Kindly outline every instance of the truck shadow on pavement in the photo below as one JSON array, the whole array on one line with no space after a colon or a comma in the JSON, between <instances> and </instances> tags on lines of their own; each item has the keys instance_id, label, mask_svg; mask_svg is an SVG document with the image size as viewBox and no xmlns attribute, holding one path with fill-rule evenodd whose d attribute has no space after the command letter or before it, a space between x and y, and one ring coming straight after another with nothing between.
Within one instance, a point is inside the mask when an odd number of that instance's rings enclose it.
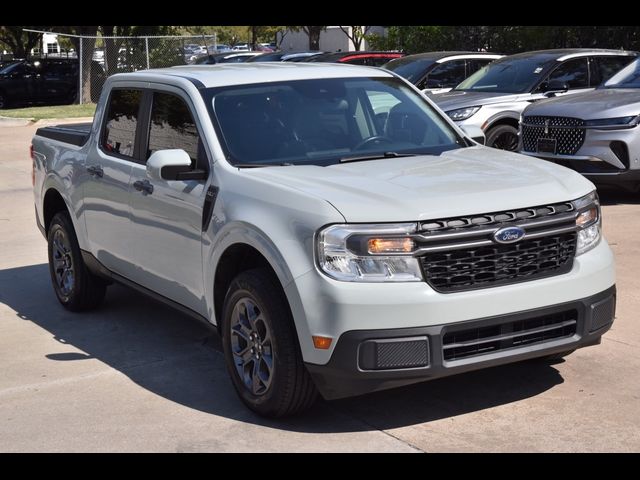
<instances>
[{"instance_id":1,"label":"truck shadow on pavement","mask_svg":"<svg viewBox=\"0 0 640 480\"><path fill-rule=\"evenodd\" d=\"M81 351L77 352L43 354L50 362L73 362L94 358L121 372L138 385L168 400L199 411L277 429L314 433L363 431L407 426L456 416L518 401L537 395L564 381L554 366L541 362L527 362L480 371L364 396L331 402L319 401L310 412L297 417L281 420L265 420L248 411L239 401L227 376L218 336L211 328L138 293L117 285L110 287L103 306L96 311L77 314L68 312L59 305L51 288L47 264L0 270L0 301L15 311L22 320L32 322L50 333L57 341ZM80 390L69 395L81 395Z\"/></svg>"}]
</instances>

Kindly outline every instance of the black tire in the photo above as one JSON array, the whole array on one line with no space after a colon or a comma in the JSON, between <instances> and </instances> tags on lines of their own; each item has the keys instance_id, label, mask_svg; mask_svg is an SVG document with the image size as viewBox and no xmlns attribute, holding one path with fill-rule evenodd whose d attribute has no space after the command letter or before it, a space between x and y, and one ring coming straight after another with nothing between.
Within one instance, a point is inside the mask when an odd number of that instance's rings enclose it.
<instances>
[{"instance_id":1,"label":"black tire","mask_svg":"<svg viewBox=\"0 0 640 480\"><path fill-rule=\"evenodd\" d=\"M224 303L222 322L222 335L225 360L234 388L247 407L264 417L283 417L301 412L312 406L317 397L317 391L312 379L304 365L291 313L282 289L277 279L267 269L259 268L240 273L230 285ZM244 317L249 318L248 306L255 307L253 320L244 322L254 332L249 340L248 330L242 329L237 321L243 316L238 314L244 311ZM253 376L268 372L268 385L259 379L257 389L253 388ZM254 356L252 345L259 349L263 357ZM266 368L267 355L271 355L271 370ZM242 359L246 354L250 357L248 361ZM234 352L246 351L244 356ZM244 379L240 375L240 369L244 372ZM266 347L266 336L270 339Z\"/></svg>"},{"instance_id":2,"label":"black tire","mask_svg":"<svg viewBox=\"0 0 640 480\"><path fill-rule=\"evenodd\" d=\"M560 360L576 351L576 349L565 351L554 354L548 355L544 357L542 357L542 360L550 362L552 362Z\"/></svg>"},{"instance_id":3,"label":"black tire","mask_svg":"<svg viewBox=\"0 0 640 480\"><path fill-rule=\"evenodd\" d=\"M486 138L486 145L490 147L511 151L516 151L518 146L518 131L515 127L508 125L498 125L488 130Z\"/></svg>"},{"instance_id":4,"label":"black tire","mask_svg":"<svg viewBox=\"0 0 640 480\"><path fill-rule=\"evenodd\" d=\"M10 105L9 100L5 93L1 91L0 92L0 110L4 109L9 108Z\"/></svg>"},{"instance_id":5,"label":"black tire","mask_svg":"<svg viewBox=\"0 0 640 480\"><path fill-rule=\"evenodd\" d=\"M67 309L74 312L92 309L100 305L105 295L106 289L106 282L89 271L83 261L75 232L68 212L59 212L53 218L50 224L48 234L48 248L49 266L52 283L56 296L62 305Z\"/></svg>"}]
</instances>

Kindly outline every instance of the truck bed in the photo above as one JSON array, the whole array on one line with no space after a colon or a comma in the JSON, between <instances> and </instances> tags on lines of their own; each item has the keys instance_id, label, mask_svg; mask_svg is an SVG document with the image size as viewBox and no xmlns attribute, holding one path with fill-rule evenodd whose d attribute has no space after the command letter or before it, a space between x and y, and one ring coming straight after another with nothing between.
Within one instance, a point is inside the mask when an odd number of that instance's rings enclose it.
<instances>
[{"instance_id":1,"label":"truck bed","mask_svg":"<svg viewBox=\"0 0 640 480\"><path fill-rule=\"evenodd\" d=\"M92 123L78 123L76 124L69 124L44 127L39 128L36 132L36 135L66 143L78 146L83 146L89 139Z\"/></svg>"}]
</instances>

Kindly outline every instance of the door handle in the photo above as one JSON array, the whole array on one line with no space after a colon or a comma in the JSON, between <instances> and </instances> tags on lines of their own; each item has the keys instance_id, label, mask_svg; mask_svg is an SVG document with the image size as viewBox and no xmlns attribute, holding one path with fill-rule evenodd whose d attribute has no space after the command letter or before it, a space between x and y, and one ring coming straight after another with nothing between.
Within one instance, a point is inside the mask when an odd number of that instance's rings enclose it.
<instances>
[{"instance_id":1,"label":"door handle","mask_svg":"<svg viewBox=\"0 0 640 480\"><path fill-rule=\"evenodd\" d=\"M91 165L93 166L88 166L86 169L88 173L92 176L98 177L101 178L103 177L103 170L101 166L97 165Z\"/></svg>"},{"instance_id":2,"label":"door handle","mask_svg":"<svg viewBox=\"0 0 640 480\"><path fill-rule=\"evenodd\" d=\"M138 180L133 183L133 187L137 190L143 192L143 194L152 194L154 188L152 184L147 180Z\"/></svg>"}]
</instances>

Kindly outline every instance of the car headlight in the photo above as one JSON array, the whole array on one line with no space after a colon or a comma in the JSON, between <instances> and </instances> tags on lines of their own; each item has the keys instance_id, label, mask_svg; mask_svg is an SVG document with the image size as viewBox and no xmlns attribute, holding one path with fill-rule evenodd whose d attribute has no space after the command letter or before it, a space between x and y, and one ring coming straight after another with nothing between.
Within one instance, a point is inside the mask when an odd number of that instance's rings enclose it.
<instances>
[{"instance_id":1,"label":"car headlight","mask_svg":"<svg viewBox=\"0 0 640 480\"><path fill-rule=\"evenodd\" d=\"M637 125L640 119L640 115L633 116L629 116L603 119L585 120L585 126L598 128L597 127L611 128L620 127L633 127Z\"/></svg>"},{"instance_id":2,"label":"car headlight","mask_svg":"<svg viewBox=\"0 0 640 480\"><path fill-rule=\"evenodd\" d=\"M597 245L601 237L601 216L599 200L595 191L573 202L574 206L578 212L576 218L576 225L578 229L576 256L583 254L592 249Z\"/></svg>"},{"instance_id":3,"label":"car headlight","mask_svg":"<svg viewBox=\"0 0 640 480\"><path fill-rule=\"evenodd\" d=\"M445 112L452 120L457 121L462 121L467 119L474 115L481 107L479 106L472 106L474 107L469 107L458 109L453 110Z\"/></svg>"},{"instance_id":4,"label":"car headlight","mask_svg":"<svg viewBox=\"0 0 640 480\"><path fill-rule=\"evenodd\" d=\"M368 224L351 225L343 224L328 226L317 233L317 249L318 265L323 272L335 280L354 282L405 282L422 281L422 276L418 260L413 255L416 245L410 234L417 232L417 223L408 223L404 224Z\"/></svg>"}]
</instances>

